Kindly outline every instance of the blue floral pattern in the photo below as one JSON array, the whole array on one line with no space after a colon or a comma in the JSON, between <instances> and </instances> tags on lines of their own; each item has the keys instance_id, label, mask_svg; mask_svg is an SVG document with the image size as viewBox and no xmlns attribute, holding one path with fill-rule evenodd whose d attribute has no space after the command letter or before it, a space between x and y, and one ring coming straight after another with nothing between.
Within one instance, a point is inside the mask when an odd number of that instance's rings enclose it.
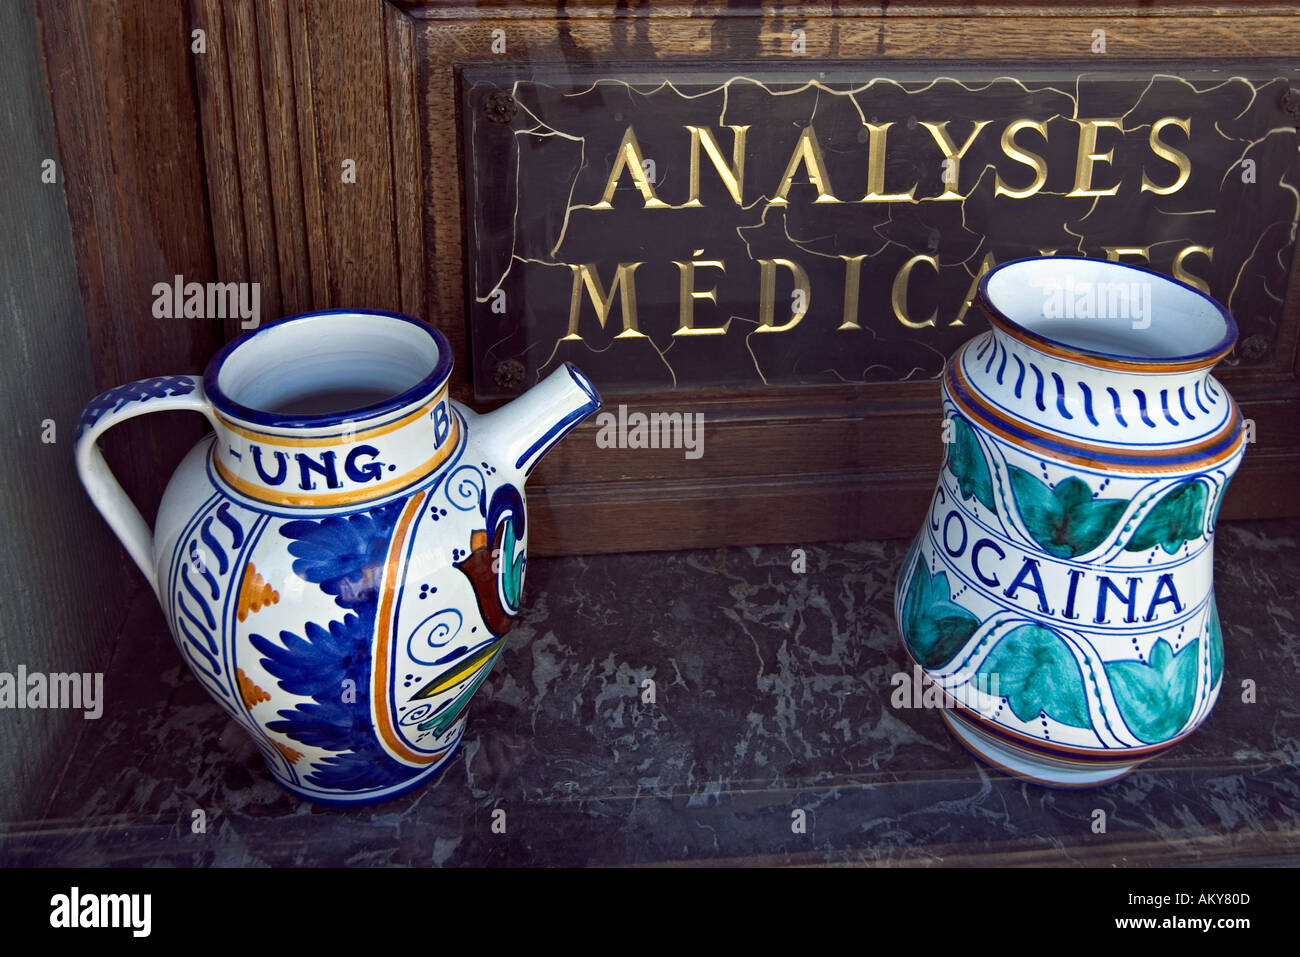
<instances>
[{"instance_id":1,"label":"blue floral pattern","mask_svg":"<svg viewBox=\"0 0 1300 957\"><path fill-rule=\"evenodd\" d=\"M284 525L280 534L294 540L287 549L295 558L293 569L298 576L309 582L316 583L344 609L354 609L375 602L390 538L405 501L400 499L378 508L346 516L338 515L319 520L297 520Z\"/></svg>"},{"instance_id":2,"label":"blue floral pattern","mask_svg":"<svg viewBox=\"0 0 1300 957\"><path fill-rule=\"evenodd\" d=\"M278 644L261 635L251 634L250 643L263 655L262 664L286 692L313 700L279 712L281 719L266 726L306 745L344 753L323 759L305 780L320 787L338 790L359 790L396 785L422 772L404 765L387 755L373 729L370 716L371 645L387 548L405 499L354 515L286 522L280 534L294 540L288 549L296 558L292 569L300 578L318 585L349 613L326 626L306 621L301 635L281 630Z\"/></svg>"}]
</instances>

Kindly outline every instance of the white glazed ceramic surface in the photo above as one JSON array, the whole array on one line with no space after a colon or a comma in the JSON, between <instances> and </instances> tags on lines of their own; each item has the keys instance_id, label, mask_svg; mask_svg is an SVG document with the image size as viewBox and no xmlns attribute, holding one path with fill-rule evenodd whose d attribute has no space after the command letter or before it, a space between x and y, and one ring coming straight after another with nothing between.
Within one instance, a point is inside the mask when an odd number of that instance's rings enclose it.
<instances>
[{"instance_id":1,"label":"white glazed ceramic surface","mask_svg":"<svg viewBox=\"0 0 1300 957\"><path fill-rule=\"evenodd\" d=\"M1009 263L988 273L980 288L992 329L966 343L950 361L943 382L946 458L924 526L905 560L895 610L908 649L950 705L944 716L962 742L992 763L1021 776L1057 786L1082 786L1109 781L1177 742L1206 718L1222 683L1222 639L1213 597L1213 529L1221 498L1244 450L1240 413L1209 370L1232 347L1236 325L1216 303L1190 288L1147 270L1088 260L1050 258Z\"/></svg>"},{"instance_id":2,"label":"white glazed ceramic surface","mask_svg":"<svg viewBox=\"0 0 1300 957\"><path fill-rule=\"evenodd\" d=\"M204 687L255 739L276 779L291 791L317 801L348 803L381 799L423 782L449 759L464 732L466 704L490 671L520 606L528 542L522 483L544 454L600 404L582 373L566 365L509 406L480 417L447 396L450 357L445 340L431 328L396 314L351 311L310 314L269 325L221 350L203 377L173 376L138 382L105 393L88 406L78 430L78 466L89 493L155 588L182 655ZM95 443L102 431L135 414L178 407L204 413L215 428L181 463L166 489L152 535L110 474Z\"/></svg>"}]
</instances>

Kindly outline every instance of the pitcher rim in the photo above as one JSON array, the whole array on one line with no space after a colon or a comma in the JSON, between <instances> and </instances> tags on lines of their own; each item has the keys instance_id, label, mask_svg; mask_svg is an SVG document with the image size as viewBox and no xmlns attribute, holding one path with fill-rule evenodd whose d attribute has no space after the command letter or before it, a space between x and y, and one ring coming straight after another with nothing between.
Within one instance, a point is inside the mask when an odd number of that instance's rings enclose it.
<instances>
[{"instance_id":1,"label":"pitcher rim","mask_svg":"<svg viewBox=\"0 0 1300 957\"><path fill-rule=\"evenodd\" d=\"M1126 371L1177 372L1213 367L1234 348L1239 333L1238 326L1229 311L1211 295L1187 283L1152 269L1133 264L1080 257L1030 256L1008 261L991 268L979 281L977 296L992 325L1016 339L1061 358L1072 359L1096 366ZM1199 352L1168 356L1142 356L1091 349L1056 339L1029 328L994 305L988 291L989 281L998 273L1011 267L1032 263L1059 263L1072 258L1118 270L1127 270L1185 290L1213 306L1225 323L1224 335L1212 346Z\"/></svg>"},{"instance_id":2,"label":"pitcher rim","mask_svg":"<svg viewBox=\"0 0 1300 957\"><path fill-rule=\"evenodd\" d=\"M340 308L299 313L267 323L224 344L208 363L203 374L204 394L217 412L224 417L249 424L278 429L312 429L336 426L397 412L438 392L449 380L453 362L450 343L438 329L407 314L375 309ZM236 350L249 344L260 335L288 324L327 316L380 317L404 321L416 327L431 338L438 352L432 371L413 386L384 400L354 409L326 413L306 414L273 412L242 405L228 396L219 386L219 376L224 363Z\"/></svg>"}]
</instances>

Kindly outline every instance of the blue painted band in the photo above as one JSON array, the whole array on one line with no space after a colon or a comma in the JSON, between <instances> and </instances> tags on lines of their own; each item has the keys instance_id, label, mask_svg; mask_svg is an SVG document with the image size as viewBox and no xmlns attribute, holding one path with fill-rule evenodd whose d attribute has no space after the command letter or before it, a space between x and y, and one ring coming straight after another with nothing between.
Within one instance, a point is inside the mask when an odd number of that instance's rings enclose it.
<instances>
[{"instance_id":1,"label":"blue painted band","mask_svg":"<svg viewBox=\"0 0 1300 957\"><path fill-rule=\"evenodd\" d=\"M1232 425L1223 431L1220 440L1209 446L1201 446L1179 453L1154 455L1149 452L1113 452L1094 447L1049 439L1027 431L1014 420L1000 416L958 382L954 363L949 363L943 380L951 397L960 410L972 418L1016 437L1030 447L1077 457L1084 456L1094 461L1118 465L1146 465L1159 468L1188 464L1200 464L1231 449L1240 440L1241 426L1240 412L1235 409Z\"/></svg>"},{"instance_id":2,"label":"blue painted band","mask_svg":"<svg viewBox=\"0 0 1300 957\"><path fill-rule=\"evenodd\" d=\"M312 429L354 423L359 419L376 417L394 413L423 398L431 396L443 386L449 378L452 366L452 354L448 341L437 329L410 316L386 311L358 309L336 309L304 313L274 321L229 342L219 350L205 368L203 382L205 395L214 408L226 417L253 424L282 429ZM219 384L219 374L224 363L235 350L246 347L269 330L327 316L377 317L399 320L413 325L429 337L437 347L438 359L430 374L402 393L366 407L342 412L308 415L278 413L255 409L237 403L222 391Z\"/></svg>"},{"instance_id":3,"label":"blue painted band","mask_svg":"<svg viewBox=\"0 0 1300 957\"><path fill-rule=\"evenodd\" d=\"M515 468L522 468L525 462L544 451L556 438L574 424L580 422L601 406L599 402L589 402L572 411L557 422L520 455L515 464Z\"/></svg>"}]
</instances>

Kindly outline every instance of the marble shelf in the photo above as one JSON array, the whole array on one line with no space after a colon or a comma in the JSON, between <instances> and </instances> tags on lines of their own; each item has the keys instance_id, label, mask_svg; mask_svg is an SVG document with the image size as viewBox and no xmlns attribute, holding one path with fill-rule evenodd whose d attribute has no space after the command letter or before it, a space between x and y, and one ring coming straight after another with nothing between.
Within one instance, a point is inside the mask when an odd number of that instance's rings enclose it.
<instances>
[{"instance_id":1,"label":"marble shelf","mask_svg":"<svg viewBox=\"0 0 1300 957\"><path fill-rule=\"evenodd\" d=\"M413 793L362 809L326 809L299 802L270 781L253 746L185 671L150 594L137 595L105 681L106 715L85 724L61 766L49 768L45 816L0 827L0 860L17 865L762 865L803 864L1054 865L1290 864L1300 863L1300 519L1222 524L1216 546L1217 591L1225 639L1225 689L1212 716L1188 742L1113 785L1089 791L1048 791L985 768L957 744L933 710L891 708L891 676L909 667L892 619L892 589L907 541L756 547L531 561L525 593L526 610L497 666L472 703L464 745L439 779ZM806 571L791 571L795 547L805 549ZM1255 703L1242 702L1242 681L1255 682ZM193 833L194 810L204 811L206 832ZM645 701L644 679L654 681L654 702ZM1105 833L1095 832L1098 809L1105 813ZM806 830L793 827L802 809Z\"/></svg>"}]
</instances>

